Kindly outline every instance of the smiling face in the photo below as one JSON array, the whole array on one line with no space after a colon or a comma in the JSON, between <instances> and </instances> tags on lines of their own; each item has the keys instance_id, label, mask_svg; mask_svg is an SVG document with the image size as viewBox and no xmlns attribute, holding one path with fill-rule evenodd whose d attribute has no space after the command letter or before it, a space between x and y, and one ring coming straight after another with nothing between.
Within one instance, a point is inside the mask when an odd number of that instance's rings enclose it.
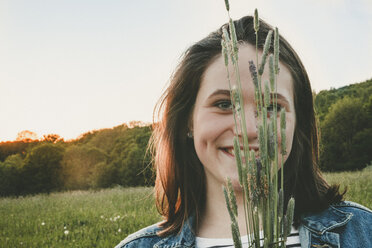
<instances>
[{"instance_id":1,"label":"smiling face","mask_svg":"<svg viewBox=\"0 0 372 248\"><path fill-rule=\"evenodd\" d=\"M220 190L227 178L231 179L235 188L239 188L238 176L233 151L233 138L235 134L235 127L233 115L231 108L229 85L227 79L227 74L223 59L220 55L208 66L202 78L200 88L197 95L192 116L192 127L194 138L194 145L198 156L205 169L207 184L207 190L212 188ZM248 61L254 59L256 56L255 48L251 45L245 44L240 46L239 53L239 68L243 94L244 106L249 144L249 148L255 150L258 156L258 150L259 144L257 132L256 105L254 98L254 87L249 70ZM280 71L277 81L277 86L278 106L285 108L286 112L286 140L287 154L289 154L292 146L293 137L295 126L295 113L293 95L293 81L290 73L284 64L280 63ZM266 68L261 81L264 82L269 79L268 68ZM235 82L235 75L232 74L233 68L229 67L231 82ZM278 114L278 127L280 117Z\"/></svg>"}]
</instances>

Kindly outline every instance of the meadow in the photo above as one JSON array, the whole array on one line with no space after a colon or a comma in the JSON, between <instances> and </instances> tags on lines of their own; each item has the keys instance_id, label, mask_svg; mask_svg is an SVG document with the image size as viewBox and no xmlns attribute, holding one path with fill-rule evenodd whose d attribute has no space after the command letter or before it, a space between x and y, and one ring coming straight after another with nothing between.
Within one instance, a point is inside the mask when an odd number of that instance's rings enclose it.
<instances>
[{"instance_id":1,"label":"meadow","mask_svg":"<svg viewBox=\"0 0 372 248\"><path fill-rule=\"evenodd\" d=\"M76 191L60 193L54 193L49 195L43 194L33 196L17 198L0 198L0 247L113 247L133 231L152 223L158 222L160 218L153 203L152 189L140 187L136 188L126 188L119 187L97 191Z\"/></svg>"},{"instance_id":2,"label":"meadow","mask_svg":"<svg viewBox=\"0 0 372 248\"><path fill-rule=\"evenodd\" d=\"M129 234L143 227L156 222L161 219L155 208L152 189L143 187L129 188L116 187L116 188L94 191L77 191L47 194L15 198L0 198L0 247L113 247ZM372 209L372 168L361 171L332 173L324 173L330 183L340 183L342 188L348 186L347 200L355 201Z\"/></svg>"}]
</instances>

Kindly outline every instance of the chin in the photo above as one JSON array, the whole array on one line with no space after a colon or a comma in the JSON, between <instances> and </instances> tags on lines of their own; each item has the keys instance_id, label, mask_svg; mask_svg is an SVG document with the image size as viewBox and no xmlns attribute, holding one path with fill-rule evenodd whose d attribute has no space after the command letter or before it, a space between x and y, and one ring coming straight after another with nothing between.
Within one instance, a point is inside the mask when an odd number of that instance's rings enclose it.
<instances>
[{"instance_id":1,"label":"chin","mask_svg":"<svg viewBox=\"0 0 372 248\"><path fill-rule=\"evenodd\" d=\"M233 188L235 193L243 192L243 188L240 184L238 179L235 183L235 180L233 183L232 181Z\"/></svg>"},{"instance_id":2,"label":"chin","mask_svg":"<svg viewBox=\"0 0 372 248\"><path fill-rule=\"evenodd\" d=\"M230 179L234 190L234 192L242 192L243 190L242 186L240 185L238 176L233 176L235 177L226 177ZM227 182L227 179L226 180Z\"/></svg>"}]
</instances>

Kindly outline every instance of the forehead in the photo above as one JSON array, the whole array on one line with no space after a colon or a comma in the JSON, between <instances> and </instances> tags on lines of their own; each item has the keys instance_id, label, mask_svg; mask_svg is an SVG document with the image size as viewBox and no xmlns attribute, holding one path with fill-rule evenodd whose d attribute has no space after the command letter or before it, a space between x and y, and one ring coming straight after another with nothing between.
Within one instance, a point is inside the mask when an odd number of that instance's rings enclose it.
<instances>
[{"instance_id":1,"label":"forehead","mask_svg":"<svg viewBox=\"0 0 372 248\"><path fill-rule=\"evenodd\" d=\"M208 66L201 79L201 85L198 93L198 97L201 94L206 95L206 97L217 89L229 89L229 84L227 78L228 74L224 62L222 55L220 54ZM249 44L244 44L239 47L239 71L240 79L244 93L254 92L253 82L249 70L249 61L252 60L256 63L256 52L255 47ZM284 96L290 101L293 102L293 79L287 66L280 62L280 72L277 78L277 91ZM230 60L229 63L229 71L230 81L233 85L236 81L236 75ZM269 81L269 67L267 61L261 82L264 86L265 81ZM262 52L258 51L258 60L261 61Z\"/></svg>"}]
</instances>

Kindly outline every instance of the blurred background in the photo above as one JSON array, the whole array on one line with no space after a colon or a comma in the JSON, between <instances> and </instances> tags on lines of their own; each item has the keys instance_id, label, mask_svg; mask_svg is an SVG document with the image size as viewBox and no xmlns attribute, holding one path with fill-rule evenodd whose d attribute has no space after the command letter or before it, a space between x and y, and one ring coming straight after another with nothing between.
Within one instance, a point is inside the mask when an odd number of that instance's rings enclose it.
<instances>
[{"instance_id":1,"label":"blurred background","mask_svg":"<svg viewBox=\"0 0 372 248\"><path fill-rule=\"evenodd\" d=\"M2 120L0 124L0 141L15 140L19 131L30 130L40 137L54 132L67 140L76 138L81 134L91 130L111 127L132 121L151 122L153 109L180 57L186 48L227 22L227 15L223 0L195 0L181 1L161 0L157 1L99 0L31 0L0 0L0 110ZM288 0L277 1L271 0L261 1L231 0L231 17L235 19L254 13L254 8L258 8L260 17L270 23L275 24L299 54L307 68L314 91L340 87L364 81L371 78L372 60L372 2L368 0L306 0L302 1Z\"/></svg>"}]
</instances>

